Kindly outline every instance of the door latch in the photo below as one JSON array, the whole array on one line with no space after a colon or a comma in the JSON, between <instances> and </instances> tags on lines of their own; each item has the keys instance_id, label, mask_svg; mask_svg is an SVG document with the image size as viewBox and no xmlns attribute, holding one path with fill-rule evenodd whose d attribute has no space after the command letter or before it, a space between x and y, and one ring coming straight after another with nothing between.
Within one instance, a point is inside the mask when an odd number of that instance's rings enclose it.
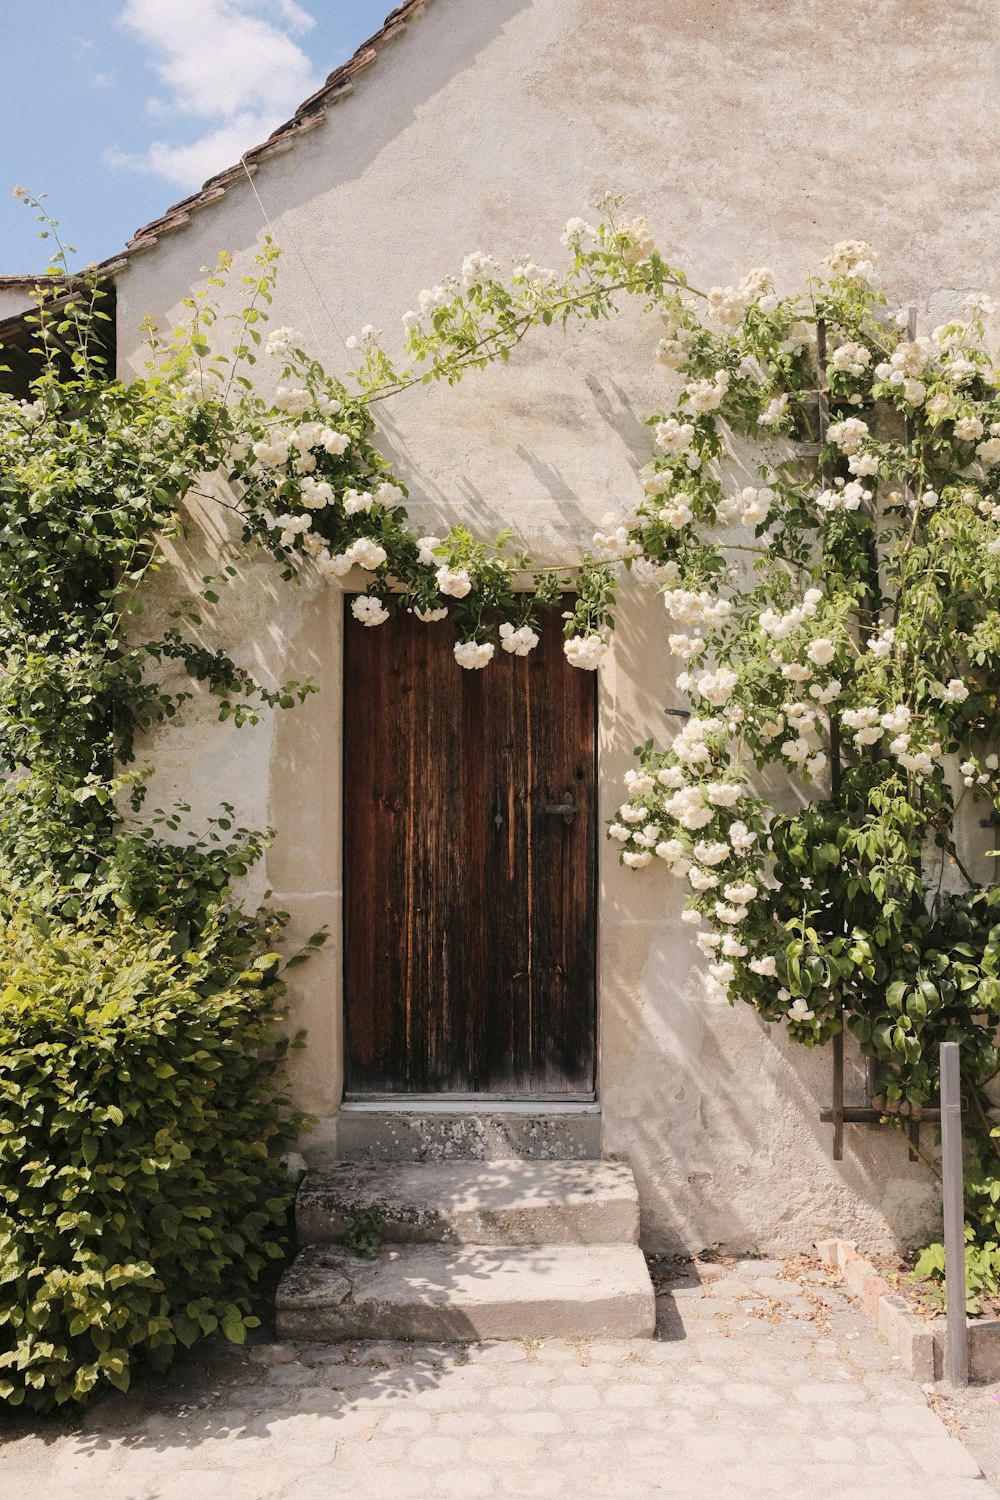
<instances>
[{"instance_id":1,"label":"door latch","mask_svg":"<svg viewBox=\"0 0 1000 1500\"><path fill-rule=\"evenodd\" d=\"M551 816L561 816L567 826L572 824L577 810L571 790L567 791L560 802L553 804L545 804L542 808L543 814Z\"/></svg>"}]
</instances>

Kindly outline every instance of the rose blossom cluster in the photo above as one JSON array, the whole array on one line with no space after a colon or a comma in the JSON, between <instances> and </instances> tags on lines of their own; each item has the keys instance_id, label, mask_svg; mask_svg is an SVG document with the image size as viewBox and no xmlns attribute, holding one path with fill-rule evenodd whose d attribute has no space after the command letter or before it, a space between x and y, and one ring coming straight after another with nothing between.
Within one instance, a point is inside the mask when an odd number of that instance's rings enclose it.
<instances>
[{"instance_id":1,"label":"rose blossom cluster","mask_svg":"<svg viewBox=\"0 0 1000 1500\"><path fill-rule=\"evenodd\" d=\"M319 373L302 352L302 336L287 326L271 331L265 346L267 354L283 363L282 373L269 410L261 409L259 427L231 440L229 454L244 513L258 515L273 547L281 549L292 564L309 559L320 578L342 582L355 569L377 575L369 587L351 601L352 616L369 629L387 622L396 606L394 596L423 623L440 622L458 605L458 619L469 633L453 649L458 666L479 671L496 658L496 642L485 638L482 609L497 610L500 581L509 577L509 566L501 560L481 559L482 549L473 548L470 562L464 537L414 536L405 521L405 490L392 479L365 440L367 421L363 409ZM595 671L608 652L607 631L584 609L577 628L563 644L567 662L583 670ZM509 656L526 657L538 646L540 635L519 606L519 618L498 621L499 647ZM411 331L462 296L458 278L450 278L419 295L419 313L407 314L403 322ZM462 262L461 283L468 291L499 281L499 266L489 255L474 250ZM626 227L616 251L632 265L654 249L641 220ZM526 258L516 271L516 279L542 293L557 277ZM608 557L637 557L642 548L630 544L623 527L602 540ZM369 324L352 343L376 344L379 332Z\"/></svg>"},{"instance_id":2,"label":"rose blossom cluster","mask_svg":"<svg viewBox=\"0 0 1000 1500\"><path fill-rule=\"evenodd\" d=\"M697 928L695 942L707 961L708 983L733 998L747 975L792 1024L809 1028L816 1013L801 997L794 999L782 982L777 958L767 950L766 898L774 883L766 867L770 858L766 806L753 796L733 755L730 724L718 717L690 719L665 752L644 755L642 764L624 774L628 800L622 803L608 829L626 868L637 870L660 862L685 888L685 906L680 918Z\"/></svg>"},{"instance_id":3,"label":"rose blossom cluster","mask_svg":"<svg viewBox=\"0 0 1000 1500\"><path fill-rule=\"evenodd\" d=\"M778 978L776 958L755 948L750 929L758 926L752 919L768 889L766 823L764 806L752 797L727 745L728 726L719 717L689 720L666 752L645 756L640 767L627 772L624 779L628 794L607 831L619 846L623 865L637 870L658 862L686 887L686 904L681 919L699 928L695 942L709 960L709 981L726 992L744 971L763 981ZM792 1020L812 1019L796 1013Z\"/></svg>"},{"instance_id":4,"label":"rose blossom cluster","mask_svg":"<svg viewBox=\"0 0 1000 1500\"><path fill-rule=\"evenodd\" d=\"M679 374L674 405L651 418L653 458L639 473L641 498L631 519L607 515L592 538L596 565L659 588L671 623L664 633L693 713L665 751L645 751L608 832L632 870L663 865L686 889L685 921L694 925L712 982L733 997L745 992L806 1036L830 1019L822 1003L797 995L771 915L775 886L768 864L767 809L749 790L746 767L771 762L787 768L807 798L829 795L832 716L842 767L857 766L930 796L945 777L945 751L973 690L962 645L924 639L917 648L906 614L859 622L864 602L839 582L841 538L859 539L883 511L920 542L968 524L982 528L982 550L1000 591L1000 403L975 382L985 367L972 324L951 323L926 335L911 332L909 317L870 323L857 310L873 299L876 255L863 241L843 241L826 264L848 316L827 318L827 373L830 413L821 463L809 484L789 468L787 439L814 438L814 330L806 303L780 302L766 267L707 293L704 322L687 290L665 294L658 364ZM323 472L343 423L329 415L313 471L297 473L302 503L279 507L293 547L302 549L332 506L358 524L378 521L376 487L359 474L338 487ZM421 581L413 607L422 620L450 611L473 622L486 586L475 552L426 536L412 548ZM467 297L483 306L498 275L496 262L478 250L465 258L460 274L423 293L407 324L415 338ZM567 225L563 243L591 265L606 251L627 265L659 264L648 226L639 219L618 229L574 219ZM962 486L948 487L934 473L899 477L902 422L882 419L880 406L904 415L908 433L924 423L961 448ZM592 671L609 653L608 612L581 613L563 647L569 663ZM733 430L771 445L754 481L724 488L717 465L731 453ZM511 656L529 655L539 643L534 625L520 614L499 627L499 649ZM469 671L484 668L498 653L476 627L454 647L456 660ZM513 281L541 302L557 278L524 256ZM321 421L291 379L280 393L287 425ZM992 793L994 764L971 757L961 763L965 785ZM372 588L354 604L366 624L379 624L392 606ZM301 462L302 449L280 431L270 451L282 471ZM352 534L326 564L335 571L359 539ZM908 684L919 660L924 675L914 691Z\"/></svg>"},{"instance_id":5,"label":"rose blossom cluster","mask_svg":"<svg viewBox=\"0 0 1000 1500\"><path fill-rule=\"evenodd\" d=\"M768 895L762 839L765 811L750 800L737 759L777 760L793 774L829 786L831 714L838 718L841 763L876 758L910 787L942 778L953 716L971 696L966 680L939 668L914 701L891 685L907 667L910 642L895 620L857 623L858 599L822 587L831 571L798 535L795 544L809 558L801 569L775 567L776 588L754 592L735 571L718 531L740 525L753 531L765 568L772 535L780 539L786 516L807 504L828 547L887 504L921 519L941 514L941 536L959 503L992 528L1000 528L1000 494L992 494L991 470L1000 466L1000 402L984 413L969 385L984 364L968 325L952 324L925 337L910 334L908 317L896 320L897 334L867 333L853 313L844 332L828 321L828 372L832 413L825 435L824 482L810 491L776 467L734 493L724 493L712 459L727 447L726 426L738 408L741 428L784 429L796 421L793 392L768 381L770 349L754 342L748 306L782 317L768 275L707 294L708 321L723 331L699 342L687 313L671 315L656 357L683 379L677 406L651 420L654 458L639 474L643 495L634 521L594 538L603 559L626 563L638 578L658 576L670 621L666 646L683 663L676 689L688 696L695 714L665 752L644 752L641 769L626 776L627 796L608 829L625 865L636 870L664 863L689 891L684 920L695 923L712 980L733 995L747 985L805 1034L830 1018L816 1000L793 996L781 955L751 916ZM886 496L879 492L898 457L897 427L872 418L880 399L907 413L918 407L965 445L966 489L952 493L928 483ZM877 256L863 241L844 241L829 257L827 272L871 297ZM789 312L788 327L767 335L784 356L810 350L809 329L794 326ZM998 761L963 761L965 784L985 788ZM983 553L1000 559L1000 534L986 530ZM750 853L738 841L751 828L757 840ZM746 393L760 391L756 410ZM754 548L739 538L735 551Z\"/></svg>"},{"instance_id":6,"label":"rose blossom cluster","mask_svg":"<svg viewBox=\"0 0 1000 1500\"><path fill-rule=\"evenodd\" d=\"M972 757L960 763L959 770L963 785L967 788L980 787L989 788L995 805L1000 799L1000 757L996 753L989 753L984 758Z\"/></svg>"}]
</instances>

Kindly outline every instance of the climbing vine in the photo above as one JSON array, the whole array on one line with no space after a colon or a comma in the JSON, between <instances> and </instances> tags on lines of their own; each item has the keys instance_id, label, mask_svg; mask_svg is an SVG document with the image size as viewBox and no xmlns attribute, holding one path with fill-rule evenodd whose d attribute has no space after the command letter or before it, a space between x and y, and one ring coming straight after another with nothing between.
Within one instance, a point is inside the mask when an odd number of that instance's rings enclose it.
<instances>
[{"instance_id":1,"label":"climbing vine","mask_svg":"<svg viewBox=\"0 0 1000 1500\"><path fill-rule=\"evenodd\" d=\"M644 219L621 222L609 201L597 226L571 219L559 270L524 259L509 276L479 251L405 313L400 357L370 325L350 341L358 366L347 384L328 375L291 328L265 329L278 252L269 244L248 281L235 344L219 352L218 292L229 270L223 261L173 337L149 327L149 376L125 387L87 354L99 290L83 277L58 311L39 306L41 348L52 323L77 342L69 380L48 363L29 402L0 404L4 508L0 561L7 585L0 623L9 664L0 684L0 753L17 774L3 786L0 863L30 879L46 864L83 899L107 891L123 848L135 859L136 833L120 812L123 789L140 810L143 778L133 767L136 735L184 706L149 667L175 660L218 697L220 715L242 722L306 696L310 682L268 687L195 636L224 579L210 578L163 635L142 639L143 583L161 564L160 539L183 528L183 499L200 490L234 513L246 545L270 552L284 576L366 581L351 610L370 629L400 610L458 622L457 665L480 670L501 650L527 656L567 586L578 599L563 621L567 659L594 670L607 654L621 572L663 595L683 728L669 741L642 745L609 834L630 868L662 866L681 883L709 982L812 1047L847 1026L878 1067L878 1102L889 1118L919 1115L937 1091L937 1043L957 1039L973 1108L970 1182L975 1233L992 1235L1000 1189L988 1088L999 1069L1000 933L997 886L978 875L965 830L1000 809L1000 762L994 747L1000 642L1000 400L980 303L920 336L908 312L892 313L877 286L876 254L860 241L839 244L804 292L782 295L766 267L750 271L737 286L697 290L659 254ZM507 360L535 328L605 320L636 297L655 323L649 350L663 372L663 407L649 416L650 454L628 503L565 568L538 569L507 532L488 542L457 526L444 537L417 536L408 521L406 485L377 452L374 413L398 392ZM279 365L274 401L256 394L249 369L261 353ZM143 846L152 861L159 838L146 827Z\"/></svg>"}]
</instances>

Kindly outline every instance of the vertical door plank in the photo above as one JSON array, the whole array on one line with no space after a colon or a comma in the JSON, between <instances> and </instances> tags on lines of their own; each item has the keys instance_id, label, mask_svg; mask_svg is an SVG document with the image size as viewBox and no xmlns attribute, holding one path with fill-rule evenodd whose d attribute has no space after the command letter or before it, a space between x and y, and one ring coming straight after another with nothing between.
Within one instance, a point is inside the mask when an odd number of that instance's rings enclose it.
<instances>
[{"instance_id":1,"label":"vertical door plank","mask_svg":"<svg viewBox=\"0 0 1000 1500\"><path fill-rule=\"evenodd\" d=\"M381 856L390 845L406 838L402 794L407 782L410 732L406 665L400 656L391 656L377 632L355 628L345 632L344 793L345 855L345 907L344 930L345 984L350 1067L374 1089L386 1087L390 1078L405 1083L410 1042L405 1004L401 1006L407 963L405 925L407 858L385 863ZM398 711L388 718L384 706L393 682ZM378 921L376 912L392 913L392 920Z\"/></svg>"},{"instance_id":2,"label":"vertical door plank","mask_svg":"<svg viewBox=\"0 0 1000 1500\"><path fill-rule=\"evenodd\" d=\"M595 675L568 666L558 638L546 632L541 688L529 697L530 736L533 747L530 781L534 806L531 883L533 892L532 961L535 977L532 1062L536 1087L545 1092L586 1092L594 1088L596 971L596 932ZM560 804L568 791L577 809L570 825L542 809Z\"/></svg>"},{"instance_id":3,"label":"vertical door plank","mask_svg":"<svg viewBox=\"0 0 1000 1500\"><path fill-rule=\"evenodd\" d=\"M538 650L525 660L502 654L483 672L462 671L453 660L454 629L448 624L427 626L406 613L373 630L360 626L347 611L345 634L345 973L348 1090L353 1093L478 1093L504 1095L591 1092L595 1082L595 678L565 663L557 612L547 621ZM543 812L570 791L577 809L571 826Z\"/></svg>"}]
</instances>

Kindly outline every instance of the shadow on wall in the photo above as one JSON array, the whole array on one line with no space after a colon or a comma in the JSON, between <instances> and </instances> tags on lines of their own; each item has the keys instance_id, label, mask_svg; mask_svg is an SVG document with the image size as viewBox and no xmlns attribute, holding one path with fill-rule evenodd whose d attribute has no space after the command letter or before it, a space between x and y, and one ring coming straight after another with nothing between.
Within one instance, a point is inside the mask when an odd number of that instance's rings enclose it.
<instances>
[{"instance_id":1,"label":"shadow on wall","mask_svg":"<svg viewBox=\"0 0 1000 1500\"><path fill-rule=\"evenodd\" d=\"M610 376L568 367L571 389L559 389L561 347L542 339L522 346L513 365L497 364L471 375L461 393L448 393L446 408L437 400L427 412L427 393L423 388L378 406L379 448L411 487L409 510L414 528L442 535L456 520L487 537L509 523L539 562L572 562L590 548L593 531L606 513L627 511L641 499L639 471L650 459L653 443L635 392L629 392ZM465 468L456 460L441 473L439 451L420 442L429 420L465 434L472 461ZM496 454L497 491L488 492L471 472L484 473L483 451ZM590 343L604 336L603 328L577 329L572 346L585 360ZM654 325L637 334L638 349L656 340ZM423 401L424 411L415 423L411 401ZM607 351L598 343L595 365L607 361Z\"/></svg>"},{"instance_id":2,"label":"shadow on wall","mask_svg":"<svg viewBox=\"0 0 1000 1500\"><path fill-rule=\"evenodd\" d=\"M255 183L272 222L346 183L361 177L383 149L412 123L419 112L447 83L474 65L478 55L516 15L532 6L533 0L490 0L489 5L460 5L457 0L438 0L400 39L389 45L367 73L362 73L354 85L355 95L363 96L370 86L378 91L368 108L358 109L358 98L331 107L326 126L296 142L290 154L259 164ZM157 254L157 300L160 307L173 307L188 295L205 254L204 237L213 239L224 231L210 210L196 226L201 232L196 238L188 228L183 231L185 243L192 245L191 255ZM237 253L257 246L266 227L256 198L248 182L225 193L225 248ZM335 274L336 266L329 263L330 245L302 247L308 261ZM420 46L419 67L412 66L414 37ZM433 45L418 41L434 28ZM162 244L171 246L177 236L168 234Z\"/></svg>"},{"instance_id":3,"label":"shadow on wall","mask_svg":"<svg viewBox=\"0 0 1000 1500\"><path fill-rule=\"evenodd\" d=\"M890 1129L846 1128L844 1162L832 1161L832 1128L819 1120L820 1107L830 1102L830 1049L809 1053L738 1000L735 1007L709 996L701 976L702 960L695 949L687 966L678 951L681 930L667 919L652 944L641 973L606 995L605 1032L633 1031L632 1056L618 1058L612 1045L605 1091L605 1144L610 1153L627 1159L635 1170L643 1211L642 1242L647 1249L691 1252L710 1247L741 1253L807 1250L816 1238L845 1234L880 1252L917 1244L933 1229L940 1212L937 1185L925 1166L908 1162L906 1141ZM847 1099L862 1098L865 1077L860 1052L848 1041ZM678 912L682 893L669 890L665 899ZM622 934L614 933L611 945L623 947Z\"/></svg>"},{"instance_id":4,"label":"shadow on wall","mask_svg":"<svg viewBox=\"0 0 1000 1500\"><path fill-rule=\"evenodd\" d=\"M639 1184L645 1247L672 1253L718 1247L735 1252L805 1250L819 1236L848 1235L879 1251L917 1243L934 1227L940 1210L937 1186L927 1167L908 1161L907 1142L891 1129L846 1128L844 1162L832 1161L832 1128L818 1119L831 1097L831 1049L806 1050L739 1000L734 1007L707 993L704 960L694 941L696 929L680 922L687 887L656 862L638 873L619 866L616 847L605 844L600 849L602 876L602 1041L605 1150L631 1163ZM672 684L678 663L665 652L662 601L631 584L622 588L609 693L601 718L601 824L607 823L624 797L622 774L633 762L632 750L650 736L663 747L684 721L666 716L663 709L682 704ZM863 1102L864 1071L858 1046L847 1038L847 1102ZM790 798L787 786L760 788L773 801ZM933 1152L932 1130L921 1147Z\"/></svg>"},{"instance_id":5,"label":"shadow on wall","mask_svg":"<svg viewBox=\"0 0 1000 1500\"><path fill-rule=\"evenodd\" d=\"M640 467L648 462L652 451L652 434L643 417L636 412L633 397L617 382L609 376L603 383L595 374L588 374L585 378L585 383L591 394L596 412L610 430L615 432Z\"/></svg>"}]
</instances>

